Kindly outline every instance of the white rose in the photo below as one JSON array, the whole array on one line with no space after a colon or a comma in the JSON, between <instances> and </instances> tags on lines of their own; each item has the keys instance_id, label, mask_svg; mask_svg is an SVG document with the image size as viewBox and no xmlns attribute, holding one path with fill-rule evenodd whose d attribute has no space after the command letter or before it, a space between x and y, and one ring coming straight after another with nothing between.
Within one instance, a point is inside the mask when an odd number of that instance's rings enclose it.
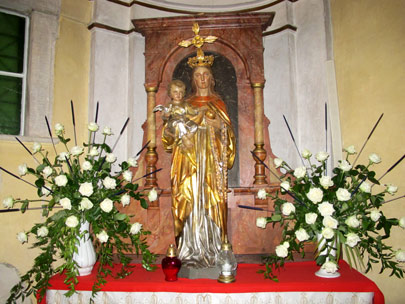
<instances>
[{"instance_id":1,"label":"white rose","mask_svg":"<svg viewBox=\"0 0 405 304\"><path fill-rule=\"evenodd\" d=\"M280 185L281 192L285 192L289 191L290 187L290 183L287 181L283 181Z\"/></svg>"},{"instance_id":2,"label":"white rose","mask_svg":"<svg viewBox=\"0 0 405 304\"><path fill-rule=\"evenodd\" d=\"M71 210L71 200L68 198L64 198L60 199L59 203L62 207L64 209Z\"/></svg>"},{"instance_id":3,"label":"white rose","mask_svg":"<svg viewBox=\"0 0 405 304\"><path fill-rule=\"evenodd\" d=\"M374 153L373 153L369 155L369 161L372 163L377 164L381 162L381 160L380 156Z\"/></svg>"},{"instance_id":4,"label":"white rose","mask_svg":"<svg viewBox=\"0 0 405 304\"><path fill-rule=\"evenodd\" d=\"M405 229L405 217L403 217L399 219L399 225L400 227Z\"/></svg>"},{"instance_id":5,"label":"white rose","mask_svg":"<svg viewBox=\"0 0 405 304\"><path fill-rule=\"evenodd\" d=\"M283 162L284 162L283 160L279 158L275 158L274 160L274 164L276 168L280 168L278 167L282 166Z\"/></svg>"},{"instance_id":6,"label":"white rose","mask_svg":"<svg viewBox=\"0 0 405 304\"><path fill-rule=\"evenodd\" d=\"M260 189L257 194L257 198L263 200L267 198L267 193L265 189Z\"/></svg>"},{"instance_id":7,"label":"white rose","mask_svg":"<svg viewBox=\"0 0 405 304\"><path fill-rule=\"evenodd\" d=\"M108 241L109 237L107 233L103 230L103 231L97 234L96 235L100 242L100 243L104 243Z\"/></svg>"},{"instance_id":8,"label":"white rose","mask_svg":"<svg viewBox=\"0 0 405 304\"><path fill-rule=\"evenodd\" d=\"M405 250L401 250L401 249L397 251L396 250L395 257L398 262L405 262Z\"/></svg>"},{"instance_id":9,"label":"white rose","mask_svg":"<svg viewBox=\"0 0 405 304\"><path fill-rule=\"evenodd\" d=\"M106 161L109 163L114 163L116 161L117 157L112 153L107 153L106 156Z\"/></svg>"},{"instance_id":10,"label":"white rose","mask_svg":"<svg viewBox=\"0 0 405 304\"><path fill-rule=\"evenodd\" d=\"M79 188L79 191L81 195L89 197L90 196L93 194L93 187L92 183L88 182L84 182L86 183L82 183Z\"/></svg>"},{"instance_id":11,"label":"white rose","mask_svg":"<svg viewBox=\"0 0 405 304\"><path fill-rule=\"evenodd\" d=\"M374 209L375 210L371 210L370 214L370 218L375 222L377 222L382 215L378 210Z\"/></svg>"},{"instance_id":12,"label":"white rose","mask_svg":"<svg viewBox=\"0 0 405 304\"><path fill-rule=\"evenodd\" d=\"M370 193L371 191L371 186L368 182L364 181L363 181L360 186L359 188L362 192L366 193Z\"/></svg>"},{"instance_id":13,"label":"white rose","mask_svg":"<svg viewBox=\"0 0 405 304\"><path fill-rule=\"evenodd\" d=\"M320 204L319 203L318 210L323 217L327 216L331 216L335 211L333 204L332 204L328 202L324 202Z\"/></svg>"},{"instance_id":14,"label":"white rose","mask_svg":"<svg viewBox=\"0 0 405 304\"><path fill-rule=\"evenodd\" d=\"M49 185L45 186L41 188L41 192L42 196L46 196L50 195L51 192L49 188Z\"/></svg>"},{"instance_id":15,"label":"white rose","mask_svg":"<svg viewBox=\"0 0 405 304\"><path fill-rule=\"evenodd\" d=\"M302 152L302 157L306 159L309 159L312 155L311 151L307 150L309 149L304 149Z\"/></svg>"},{"instance_id":16,"label":"white rose","mask_svg":"<svg viewBox=\"0 0 405 304\"><path fill-rule=\"evenodd\" d=\"M40 237L44 237L48 235L49 231L47 227L45 226L41 226L37 231L37 236Z\"/></svg>"},{"instance_id":17,"label":"white rose","mask_svg":"<svg viewBox=\"0 0 405 304\"><path fill-rule=\"evenodd\" d=\"M3 199L3 207L6 208L12 208L14 204L14 199L10 196L9 196Z\"/></svg>"},{"instance_id":18,"label":"white rose","mask_svg":"<svg viewBox=\"0 0 405 304\"><path fill-rule=\"evenodd\" d=\"M33 145L33 152L34 154L40 151L41 151L42 145L40 143L36 142L34 142Z\"/></svg>"},{"instance_id":19,"label":"white rose","mask_svg":"<svg viewBox=\"0 0 405 304\"><path fill-rule=\"evenodd\" d=\"M153 189L149 191L148 196L148 200L151 202L156 201L158 197L157 191L153 188Z\"/></svg>"},{"instance_id":20,"label":"white rose","mask_svg":"<svg viewBox=\"0 0 405 304\"><path fill-rule=\"evenodd\" d=\"M346 189L342 188L339 188L336 193L336 195L339 201L346 201L350 200L351 196L350 192Z\"/></svg>"},{"instance_id":21,"label":"white rose","mask_svg":"<svg viewBox=\"0 0 405 304\"><path fill-rule=\"evenodd\" d=\"M337 229L338 225L338 221L332 217L330 216L325 216L322 222L322 223L325 227L333 229Z\"/></svg>"},{"instance_id":22,"label":"white rose","mask_svg":"<svg viewBox=\"0 0 405 304\"><path fill-rule=\"evenodd\" d=\"M353 216L348 217L345 222L349 227L356 228L360 226L360 221L358 220L356 215L351 215Z\"/></svg>"},{"instance_id":23,"label":"white rose","mask_svg":"<svg viewBox=\"0 0 405 304\"><path fill-rule=\"evenodd\" d=\"M326 152L320 151L322 152L318 152L315 156L315 157L319 162L323 162L328 159L329 155L327 152Z\"/></svg>"},{"instance_id":24,"label":"white rose","mask_svg":"<svg viewBox=\"0 0 405 304\"><path fill-rule=\"evenodd\" d=\"M113 201L107 198L105 199L100 203L100 207L104 212L109 213L113 208Z\"/></svg>"},{"instance_id":25,"label":"white rose","mask_svg":"<svg viewBox=\"0 0 405 304\"><path fill-rule=\"evenodd\" d=\"M108 176L104 178L103 183L104 187L107 189L115 189L116 185L116 181L115 179Z\"/></svg>"},{"instance_id":26,"label":"white rose","mask_svg":"<svg viewBox=\"0 0 405 304\"><path fill-rule=\"evenodd\" d=\"M108 136L113 135L111 128L106 126L106 127L103 128L103 133L102 131L103 135L104 135Z\"/></svg>"},{"instance_id":27,"label":"white rose","mask_svg":"<svg viewBox=\"0 0 405 304\"><path fill-rule=\"evenodd\" d=\"M278 245L276 248L276 255L279 257L284 258L288 256L288 248L286 246L282 245Z\"/></svg>"},{"instance_id":28,"label":"white rose","mask_svg":"<svg viewBox=\"0 0 405 304\"><path fill-rule=\"evenodd\" d=\"M256 220L256 225L257 227L265 229L267 224L267 221L265 217L258 217Z\"/></svg>"},{"instance_id":29,"label":"white rose","mask_svg":"<svg viewBox=\"0 0 405 304\"><path fill-rule=\"evenodd\" d=\"M389 185L385 185L387 186L386 190L389 194L393 195L397 192L398 188L398 187L394 185L388 184Z\"/></svg>"},{"instance_id":30,"label":"white rose","mask_svg":"<svg viewBox=\"0 0 405 304\"><path fill-rule=\"evenodd\" d=\"M331 261L328 261L324 263L321 267L321 269L323 269L328 273L332 273L332 274L336 272L338 269L337 265L336 263Z\"/></svg>"},{"instance_id":31,"label":"white rose","mask_svg":"<svg viewBox=\"0 0 405 304\"><path fill-rule=\"evenodd\" d=\"M138 163L136 159L136 158L131 157L131 158L128 159L127 162L131 167L138 167Z\"/></svg>"},{"instance_id":32,"label":"white rose","mask_svg":"<svg viewBox=\"0 0 405 304\"><path fill-rule=\"evenodd\" d=\"M128 170L127 170L123 172L123 177L125 181L130 182L132 181L132 172Z\"/></svg>"},{"instance_id":33,"label":"white rose","mask_svg":"<svg viewBox=\"0 0 405 304\"><path fill-rule=\"evenodd\" d=\"M97 156L99 155L99 151L98 151L97 147L92 147L90 150L89 155L92 156Z\"/></svg>"},{"instance_id":34,"label":"white rose","mask_svg":"<svg viewBox=\"0 0 405 304\"><path fill-rule=\"evenodd\" d=\"M28 171L27 165L25 163L18 166L19 175L22 176L26 175Z\"/></svg>"},{"instance_id":35,"label":"white rose","mask_svg":"<svg viewBox=\"0 0 405 304\"><path fill-rule=\"evenodd\" d=\"M92 169L92 164L88 161L84 161L82 165L82 169L85 171L88 171Z\"/></svg>"},{"instance_id":36,"label":"white rose","mask_svg":"<svg viewBox=\"0 0 405 304\"><path fill-rule=\"evenodd\" d=\"M355 154L356 152L355 147L352 145L348 146L348 147L344 149L349 155Z\"/></svg>"},{"instance_id":37,"label":"white rose","mask_svg":"<svg viewBox=\"0 0 405 304\"><path fill-rule=\"evenodd\" d=\"M98 129L100 127L96 124L98 123L92 122L91 121L88 125L88 130L92 132L96 132Z\"/></svg>"},{"instance_id":38,"label":"white rose","mask_svg":"<svg viewBox=\"0 0 405 304\"><path fill-rule=\"evenodd\" d=\"M84 150L83 147L77 146L75 146L71 148L70 153L74 156L78 156L82 154Z\"/></svg>"},{"instance_id":39,"label":"white rose","mask_svg":"<svg viewBox=\"0 0 405 304\"><path fill-rule=\"evenodd\" d=\"M56 177L55 178L55 182L57 186L62 187L66 186L66 185L68 181L68 180L66 176L67 175L62 174Z\"/></svg>"},{"instance_id":40,"label":"white rose","mask_svg":"<svg viewBox=\"0 0 405 304\"><path fill-rule=\"evenodd\" d=\"M135 223L131 225L130 232L132 234L137 234L141 231L142 227L142 224L141 224L137 222L135 222Z\"/></svg>"},{"instance_id":41,"label":"white rose","mask_svg":"<svg viewBox=\"0 0 405 304\"><path fill-rule=\"evenodd\" d=\"M311 188L307 194L305 195L315 204L321 202L323 198L323 191L319 188Z\"/></svg>"},{"instance_id":42,"label":"white rose","mask_svg":"<svg viewBox=\"0 0 405 304\"><path fill-rule=\"evenodd\" d=\"M62 124L58 123L56 124L55 125L55 131L58 136L61 136L63 134L64 130L64 126Z\"/></svg>"},{"instance_id":43,"label":"white rose","mask_svg":"<svg viewBox=\"0 0 405 304\"><path fill-rule=\"evenodd\" d=\"M296 239L297 237L298 241L303 242L308 240L310 236L309 235L306 231L305 229L301 228L296 231L295 230Z\"/></svg>"},{"instance_id":44,"label":"white rose","mask_svg":"<svg viewBox=\"0 0 405 304\"><path fill-rule=\"evenodd\" d=\"M358 242L360 242L360 239L358 235L354 233L348 233L346 237L346 243L349 247L353 247L357 245Z\"/></svg>"},{"instance_id":45,"label":"white rose","mask_svg":"<svg viewBox=\"0 0 405 304\"><path fill-rule=\"evenodd\" d=\"M47 178L52 174L53 170L50 166L46 166L43 170L42 172L43 172L45 178Z\"/></svg>"},{"instance_id":46,"label":"white rose","mask_svg":"<svg viewBox=\"0 0 405 304\"><path fill-rule=\"evenodd\" d=\"M293 174L294 174L295 177L299 179L299 178L303 178L306 174L306 168L304 167L299 167L295 169Z\"/></svg>"},{"instance_id":47,"label":"white rose","mask_svg":"<svg viewBox=\"0 0 405 304\"><path fill-rule=\"evenodd\" d=\"M318 215L315 213L309 213L305 214L305 220L308 225L311 225L315 223Z\"/></svg>"},{"instance_id":48,"label":"white rose","mask_svg":"<svg viewBox=\"0 0 405 304\"><path fill-rule=\"evenodd\" d=\"M328 188L333 186L334 184L334 183L331 178L330 176L323 176L320 178L320 182L321 186L325 189L329 189Z\"/></svg>"},{"instance_id":49,"label":"white rose","mask_svg":"<svg viewBox=\"0 0 405 304\"><path fill-rule=\"evenodd\" d=\"M332 239L334 236L334 230L332 228L328 227L324 227L321 232L322 236L326 239Z\"/></svg>"},{"instance_id":50,"label":"white rose","mask_svg":"<svg viewBox=\"0 0 405 304\"><path fill-rule=\"evenodd\" d=\"M24 243L28 241L28 237L26 233L24 232L19 232L17 235L17 239L22 243Z\"/></svg>"},{"instance_id":51,"label":"white rose","mask_svg":"<svg viewBox=\"0 0 405 304\"><path fill-rule=\"evenodd\" d=\"M338 168L345 172L347 172L351 170L352 168L352 166L348 161L344 160L340 160L339 163Z\"/></svg>"},{"instance_id":52,"label":"white rose","mask_svg":"<svg viewBox=\"0 0 405 304\"><path fill-rule=\"evenodd\" d=\"M282 203L281 209L282 213L287 216L294 212L295 212L295 207L292 203L288 202L283 204Z\"/></svg>"},{"instance_id":53,"label":"white rose","mask_svg":"<svg viewBox=\"0 0 405 304\"><path fill-rule=\"evenodd\" d=\"M68 227L72 228L76 227L79 223L79 222L76 216L72 215L67 218L65 222L66 226L68 226Z\"/></svg>"},{"instance_id":54,"label":"white rose","mask_svg":"<svg viewBox=\"0 0 405 304\"><path fill-rule=\"evenodd\" d=\"M285 241L282 245L288 249L290 246L289 242Z\"/></svg>"},{"instance_id":55,"label":"white rose","mask_svg":"<svg viewBox=\"0 0 405 304\"><path fill-rule=\"evenodd\" d=\"M59 154L57 159L62 162L69 158L69 153L67 152L62 152Z\"/></svg>"},{"instance_id":56,"label":"white rose","mask_svg":"<svg viewBox=\"0 0 405 304\"><path fill-rule=\"evenodd\" d=\"M81 200L79 209L82 211L91 209L93 207L93 203L86 197Z\"/></svg>"},{"instance_id":57,"label":"white rose","mask_svg":"<svg viewBox=\"0 0 405 304\"><path fill-rule=\"evenodd\" d=\"M121 198L121 202L124 207L125 207L125 206L130 204L130 196L128 194L124 194Z\"/></svg>"}]
</instances>

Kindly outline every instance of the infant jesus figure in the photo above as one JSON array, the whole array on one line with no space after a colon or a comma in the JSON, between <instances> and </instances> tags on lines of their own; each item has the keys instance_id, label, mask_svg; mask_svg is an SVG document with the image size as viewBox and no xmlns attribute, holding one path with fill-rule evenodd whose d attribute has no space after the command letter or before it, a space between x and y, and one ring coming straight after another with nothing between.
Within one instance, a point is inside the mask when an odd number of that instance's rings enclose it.
<instances>
[{"instance_id":1,"label":"infant jesus figure","mask_svg":"<svg viewBox=\"0 0 405 304\"><path fill-rule=\"evenodd\" d=\"M165 125L165 132L170 134L174 139L177 145L181 146L186 149L191 148L192 143L191 139L193 134L198 130L198 124L194 120L200 120L203 112L199 113L197 109L193 107L184 100L186 85L180 80L173 80L169 83L168 90L168 96L172 99L167 107L160 105L156 106L153 111L155 112L160 111L162 112L162 119Z\"/></svg>"}]
</instances>

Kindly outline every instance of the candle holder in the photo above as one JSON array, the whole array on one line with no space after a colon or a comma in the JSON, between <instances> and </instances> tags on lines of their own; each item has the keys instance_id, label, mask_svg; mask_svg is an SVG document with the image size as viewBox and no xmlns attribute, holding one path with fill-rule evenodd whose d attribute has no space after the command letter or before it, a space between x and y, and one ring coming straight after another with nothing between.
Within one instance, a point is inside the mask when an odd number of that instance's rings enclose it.
<instances>
[{"instance_id":1,"label":"candle holder","mask_svg":"<svg viewBox=\"0 0 405 304\"><path fill-rule=\"evenodd\" d=\"M170 244L169 248L168 248L166 256L162 261L162 269L165 275L165 280L170 282L175 281L177 281L178 277L177 276L179 271L181 267L181 261L177 258L176 249L174 245L175 244Z\"/></svg>"},{"instance_id":2,"label":"candle holder","mask_svg":"<svg viewBox=\"0 0 405 304\"><path fill-rule=\"evenodd\" d=\"M225 242L222 244L220 253L217 257L217 265L220 271L220 274L218 278L218 282L225 283L233 283L236 279L235 277L237 265L236 259L234 253L233 253L231 244L228 241L226 236L225 238Z\"/></svg>"}]
</instances>

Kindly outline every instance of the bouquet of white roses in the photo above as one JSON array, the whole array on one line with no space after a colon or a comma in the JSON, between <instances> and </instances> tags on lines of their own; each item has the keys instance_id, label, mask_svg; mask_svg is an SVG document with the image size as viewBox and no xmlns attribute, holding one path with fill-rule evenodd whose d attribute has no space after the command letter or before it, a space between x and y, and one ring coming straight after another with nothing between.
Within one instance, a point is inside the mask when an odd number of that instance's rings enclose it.
<instances>
[{"instance_id":1,"label":"bouquet of white roses","mask_svg":"<svg viewBox=\"0 0 405 304\"><path fill-rule=\"evenodd\" d=\"M64 125L55 124L55 133L65 148L63 152L57 153L55 148L56 157L52 159L39 143L34 143L30 153L38 165L33 169L24 164L19 166L19 176L30 175L35 177L35 185L39 199L33 200L8 197L3 200L4 207L11 208L19 204L23 214L32 202L42 201L42 214L45 219L43 223L36 223L28 232L20 232L17 237L23 244L31 237L35 237L33 247L39 249L40 253L35 259L33 267L21 278L21 282L13 287L7 303L15 303L19 297L25 298L33 293L39 293L41 299L44 295L50 278L56 273L64 273L70 289L65 296L70 296L74 293L77 282L78 270L74 255L77 251L77 246L86 233L90 233L90 237L95 245L98 259L97 279L93 287L93 296L106 281L106 277L111 274L111 267L116 254L123 267L118 276L123 277L130 274L128 253L142 254L144 268L152 271L155 257L148 249L145 238L149 232L142 229L142 223L131 223L130 216L117 210L118 206L124 207L130 203L132 199L138 200L143 208L148 207L144 194L138 190L138 185L134 183L131 167L137 167L137 160L133 157L121 163L119 173L112 169L116 157L106 142L106 138L112 134L110 127L103 128L104 141L100 144L95 144L93 138L100 127L94 122L88 124L89 140L83 147L76 145L69 149L68 144L71 139L65 138ZM80 232L80 225L86 222L90 224L90 231ZM63 259L61 265L55 268L53 264L59 258ZM151 190L149 197L155 196L156 190ZM26 182L28 182L2 168L5 171Z\"/></svg>"},{"instance_id":2,"label":"bouquet of white roses","mask_svg":"<svg viewBox=\"0 0 405 304\"><path fill-rule=\"evenodd\" d=\"M317 163L313 163L311 151L305 150L301 153L308 165L293 169L285 162L277 157L274 161L275 166L285 173L281 177L280 191L276 192L275 196L270 195L263 189L259 190L258 197L264 199L268 196L272 197L274 201L274 211L271 216L257 218L257 227L265 228L267 223L280 224L282 228L282 242L275 248L275 253L265 258L266 264L265 277L278 280L272 271L283 265L286 259L293 260L293 252L298 252L304 255L304 243L311 241L316 242L317 246L316 262L326 273L335 273L338 268L338 261L343 251L350 265L354 265L363 269L367 272L372 268L372 264L381 263L381 272L385 269L391 269L391 274L403 279L404 270L399 263L405 262L405 250L395 250L383 242L390 237L391 228L395 226L405 227L405 216L400 219L392 218L386 218L380 208L385 202L384 198L386 194L394 195L397 191L397 187L391 184L385 185L384 189L378 193L373 194L372 187L380 184L370 167L382 161L377 154L370 154L368 165L358 165L353 168L349 160L350 155L356 154L355 147L351 146L345 149L346 159L339 161L339 165L333 169L333 176L326 175L326 162L329 156L327 152L320 152L315 155Z\"/></svg>"}]
</instances>

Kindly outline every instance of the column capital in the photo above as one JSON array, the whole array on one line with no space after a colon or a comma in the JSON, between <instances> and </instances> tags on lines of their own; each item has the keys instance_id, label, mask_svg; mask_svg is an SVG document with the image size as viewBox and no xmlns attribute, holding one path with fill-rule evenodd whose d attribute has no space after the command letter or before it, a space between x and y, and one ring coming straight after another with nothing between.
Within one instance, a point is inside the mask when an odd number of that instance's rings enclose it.
<instances>
[{"instance_id":1,"label":"column capital","mask_svg":"<svg viewBox=\"0 0 405 304\"><path fill-rule=\"evenodd\" d=\"M259 83L258 82L254 83L251 83L251 87L254 88L259 88L263 89L265 85L263 81L263 83Z\"/></svg>"}]
</instances>

